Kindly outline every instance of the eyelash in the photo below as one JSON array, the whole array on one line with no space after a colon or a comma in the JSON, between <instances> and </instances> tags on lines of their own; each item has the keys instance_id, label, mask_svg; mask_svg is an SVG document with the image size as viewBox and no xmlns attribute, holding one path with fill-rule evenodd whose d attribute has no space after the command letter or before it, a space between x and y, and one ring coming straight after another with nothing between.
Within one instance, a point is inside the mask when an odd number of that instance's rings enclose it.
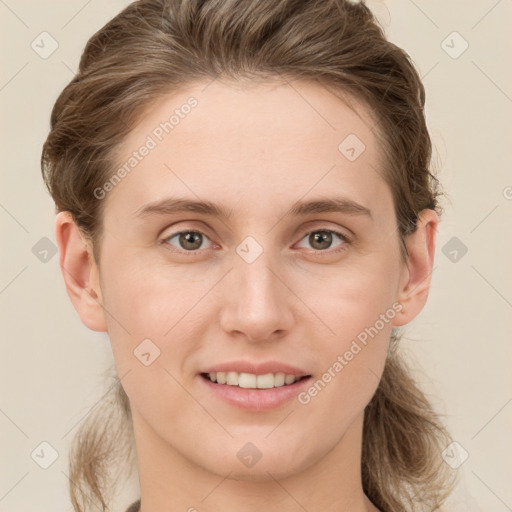
<instances>
[{"instance_id":1,"label":"eyelash","mask_svg":"<svg viewBox=\"0 0 512 512\"><path fill-rule=\"evenodd\" d=\"M344 243L336 249L332 250L328 249L322 250L310 249L319 254L334 254L346 250L346 245L353 243L346 234L332 229L314 229L304 234L300 241L314 233L325 232L337 235ZM166 242L178 235L185 233L196 233L201 235L209 240L209 236L198 230L182 230L168 236L161 240L161 243L167 246L171 245ZM194 256L201 253L203 251L198 249L197 250L189 251L179 249L173 246L173 251L190 256Z\"/></svg>"}]
</instances>

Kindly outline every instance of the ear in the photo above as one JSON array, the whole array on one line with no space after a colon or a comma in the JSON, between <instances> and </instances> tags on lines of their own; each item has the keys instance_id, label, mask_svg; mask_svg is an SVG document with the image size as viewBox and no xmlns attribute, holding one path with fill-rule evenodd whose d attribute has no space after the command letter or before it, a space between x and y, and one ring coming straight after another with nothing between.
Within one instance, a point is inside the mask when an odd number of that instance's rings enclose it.
<instances>
[{"instance_id":1,"label":"ear","mask_svg":"<svg viewBox=\"0 0 512 512\"><path fill-rule=\"evenodd\" d=\"M91 330L101 332L107 332L107 327L102 302L102 297L99 282L99 270L94 259L92 252L91 242L83 237L70 212L64 211L58 213L56 217L56 239L59 250L59 264L64 279L67 292L83 323Z\"/></svg>"},{"instance_id":2,"label":"ear","mask_svg":"<svg viewBox=\"0 0 512 512\"><path fill-rule=\"evenodd\" d=\"M419 215L416 231L405 238L405 243L409 253L406 263L403 268L397 301L402 305L401 313L393 319L392 325L396 327L404 325L413 320L420 312L427 301L433 267L436 237L439 219L435 211L428 209L423 209Z\"/></svg>"}]
</instances>

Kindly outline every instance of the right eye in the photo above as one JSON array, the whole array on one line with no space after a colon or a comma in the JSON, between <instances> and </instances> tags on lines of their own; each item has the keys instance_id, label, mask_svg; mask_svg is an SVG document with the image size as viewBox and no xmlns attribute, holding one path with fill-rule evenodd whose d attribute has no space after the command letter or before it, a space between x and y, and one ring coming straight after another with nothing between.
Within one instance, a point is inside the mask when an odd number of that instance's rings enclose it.
<instances>
[{"instance_id":1,"label":"right eye","mask_svg":"<svg viewBox=\"0 0 512 512\"><path fill-rule=\"evenodd\" d=\"M191 230L177 232L163 239L162 243L176 247L179 252L188 253L188 254L198 252L199 249L204 249L203 242L210 239L205 234L199 231ZM175 238L175 243L171 242Z\"/></svg>"}]
</instances>

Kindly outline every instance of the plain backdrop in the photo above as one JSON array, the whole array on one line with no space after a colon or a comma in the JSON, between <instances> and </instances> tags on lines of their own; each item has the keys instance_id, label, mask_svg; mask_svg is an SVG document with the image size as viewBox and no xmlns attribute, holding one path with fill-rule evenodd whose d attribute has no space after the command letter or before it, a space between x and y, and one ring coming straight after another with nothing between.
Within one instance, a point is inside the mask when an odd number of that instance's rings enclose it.
<instances>
[{"instance_id":1,"label":"plain backdrop","mask_svg":"<svg viewBox=\"0 0 512 512\"><path fill-rule=\"evenodd\" d=\"M512 511L512 442L510 434L512 425L512 271L512 214L511 133L512 93L511 42L512 2L508 0L456 1L390 0L369 2L391 40L408 51L423 78L427 93L427 117L435 148L434 162L448 197L439 233L430 299L420 316L407 327L402 346L424 387L445 417L446 423L457 443L459 486L452 499L451 510L497 512ZM81 322L66 294L55 251L54 206L40 176L40 149L48 132L50 111L58 94L73 76L86 40L129 2L118 0L78 0L56 1L0 0L1 54L0 102L2 135L1 160L0 223L2 229L0 285L1 357L0 431L1 435L0 511L17 512L69 512L67 449L79 424L106 391L104 373L113 363L107 334L91 332ZM135 474L118 496L113 509L123 511L138 495L138 482Z\"/></svg>"}]
</instances>

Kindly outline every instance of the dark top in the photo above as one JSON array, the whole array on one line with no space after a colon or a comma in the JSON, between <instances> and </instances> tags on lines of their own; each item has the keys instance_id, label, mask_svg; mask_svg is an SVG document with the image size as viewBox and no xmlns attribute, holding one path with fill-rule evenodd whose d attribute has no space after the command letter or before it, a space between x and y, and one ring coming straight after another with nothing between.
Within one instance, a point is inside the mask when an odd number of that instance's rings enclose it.
<instances>
[{"instance_id":1,"label":"dark top","mask_svg":"<svg viewBox=\"0 0 512 512\"><path fill-rule=\"evenodd\" d=\"M127 510L126 512L139 512L141 500L140 499L138 500L132 504L130 506Z\"/></svg>"}]
</instances>

